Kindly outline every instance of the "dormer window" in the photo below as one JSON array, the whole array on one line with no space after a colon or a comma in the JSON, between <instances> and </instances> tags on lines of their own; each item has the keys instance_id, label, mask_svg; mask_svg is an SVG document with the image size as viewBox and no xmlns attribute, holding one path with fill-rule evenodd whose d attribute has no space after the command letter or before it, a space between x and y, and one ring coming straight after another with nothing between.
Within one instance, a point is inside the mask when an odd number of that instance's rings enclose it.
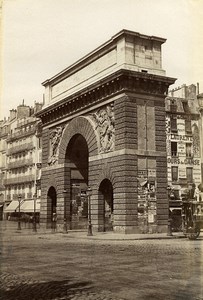
<instances>
[{"instance_id":1,"label":"dormer window","mask_svg":"<svg viewBox=\"0 0 203 300\"><path fill-rule=\"evenodd\" d=\"M173 99L170 103L170 111L173 112L177 112L177 105L175 101Z\"/></svg>"}]
</instances>

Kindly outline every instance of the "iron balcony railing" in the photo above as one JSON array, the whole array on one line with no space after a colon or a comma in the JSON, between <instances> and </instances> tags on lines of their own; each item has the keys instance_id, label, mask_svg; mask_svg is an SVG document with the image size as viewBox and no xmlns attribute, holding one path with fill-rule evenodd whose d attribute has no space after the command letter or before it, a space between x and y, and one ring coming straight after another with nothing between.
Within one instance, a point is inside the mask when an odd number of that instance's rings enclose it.
<instances>
[{"instance_id":1,"label":"iron balcony railing","mask_svg":"<svg viewBox=\"0 0 203 300\"><path fill-rule=\"evenodd\" d=\"M33 128L26 131L19 130L21 131L19 131L8 135L7 140L9 142L13 141L20 138L25 137L32 135L34 135L36 131L36 128Z\"/></svg>"},{"instance_id":2,"label":"iron balcony railing","mask_svg":"<svg viewBox=\"0 0 203 300\"><path fill-rule=\"evenodd\" d=\"M35 180L35 176L33 175L26 175L24 176L20 176L13 178L4 179L4 185L20 184L21 183L33 182Z\"/></svg>"},{"instance_id":3,"label":"iron balcony railing","mask_svg":"<svg viewBox=\"0 0 203 300\"><path fill-rule=\"evenodd\" d=\"M7 164L7 169L12 169L24 166L29 166L33 164L33 159L31 158L27 159L24 159L13 162Z\"/></svg>"},{"instance_id":4,"label":"iron balcony railing","mask_svg":"<svg viewBox=\"0 0 203 300\"><path fill-rule=\"evenodd\" d=\"M13 147L7 150L7 155L11 155L15 153L26 151L28 151L34 149L34 146L32 142L28 143L25 143L25 144Z\"/></svg>"},{"instance_id":5,"label":"iron balcony railing","mask_svg":"<svg viewBox=\"0 0 203 300\"><path fill-rule=\"evenodd\" d=\"M18 192L17 194L13 194L13 200L18 200L19 194ZM21 199L25 199L25 193L20 193L21 197Z\"/></svg>"}]
</instances>

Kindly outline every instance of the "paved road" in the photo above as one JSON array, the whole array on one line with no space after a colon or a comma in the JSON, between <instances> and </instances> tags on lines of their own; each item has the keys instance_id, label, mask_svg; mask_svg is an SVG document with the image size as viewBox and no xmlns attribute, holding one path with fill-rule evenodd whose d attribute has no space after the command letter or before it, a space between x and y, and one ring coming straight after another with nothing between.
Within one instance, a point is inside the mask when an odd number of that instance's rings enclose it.
<instances>
[{"instance_id":1,"label":"paved road","mask_svg":"<svg viewBox=\"0 0 203 300\"><path fill-rule=\"evenodd\" d=\"M143 240L96 240L82 239L61 234L41 234L17 233L13 231L9 234L9 230L1 231L1 250L0 299L9 300L45 299L60 300L64 299L87 300L119 300L154 299L166 300L181 299L186 300L197 299L203 299L203 269L202 265L203 259L203 238L193 241L185 239Z\"/></svg>"}]
</instances>

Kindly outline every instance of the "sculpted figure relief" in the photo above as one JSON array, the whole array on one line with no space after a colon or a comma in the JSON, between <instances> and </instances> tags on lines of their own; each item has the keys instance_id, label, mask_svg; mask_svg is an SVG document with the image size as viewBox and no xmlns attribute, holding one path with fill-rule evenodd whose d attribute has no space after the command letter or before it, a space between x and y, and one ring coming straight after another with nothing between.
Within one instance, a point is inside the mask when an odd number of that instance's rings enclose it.
<instances>
[{"instance_id":1,"label":"sculpted figure relief","mask_svg":"<svg viewBox=\"0 0 203 300\"><path fill-rule=\"evenodd\" d=\"M58 150L59 142L60 142L63 130L63 127L57 127L51 132L50 141L50 153L48 161L48 165L54 165L58 159Z\"/></svg>"},{"instance_id":2,"label":"sculpted figure relief","mask_svg":"<svg viewBox=\"0 0 203 300\"><path fill-rule=\"evenodd\" d=\"M115 129L114 114L113 107L109 105L106 107L101 109L97 112L93 114L94 118L96 122L96 129L99 135L100 141L100 153L103 153L111 151L114 149L115 139Z\"/></svg>"}]
</instances>

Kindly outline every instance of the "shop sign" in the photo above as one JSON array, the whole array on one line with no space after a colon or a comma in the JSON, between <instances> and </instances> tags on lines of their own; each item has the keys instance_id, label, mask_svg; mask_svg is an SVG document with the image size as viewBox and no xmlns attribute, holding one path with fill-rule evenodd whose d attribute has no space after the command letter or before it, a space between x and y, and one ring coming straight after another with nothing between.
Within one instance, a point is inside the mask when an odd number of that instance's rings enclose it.
<instances>
[{"instance_id":1,"label":"shop sign","mask_svg":"<svg viewBox=\"0 0 203 300\"><path fill-rule=\"evenodd\" d=\"M151 177L156 177L156 169L148 169L148 176Z\"/></svg>"},{"instance_id":2,"label":"shop sign","mask_svg":"<svg viewBox=\"0 0 203 300\"><path fill-rule=\"evenodd\" d=\"M154 223L155 219L156 211L152 210L149 210L148 213L148 223Z\"/></svg>"},{"instance_id":3,"label":"shop sign","mask_svg":"<svg viewBox=\"0 0 203 300\"><path fill-rule=\"evenodd\" d=\"M143 170L138 170L138 177L147 177L147 170L145 169Z\"/></svg>"},{"instance_id":4,"label":"shop sign","mask_svg":"<svg viewBox=\"0 0 203 300\"><path fill-rule=\"evenodd\" d=\"M193 137L192 136L188 136L175 134L171 134L171 135L170 139L173 140L184 141L188 141L192 142L193 141Z\"/></svg>"},{"instance_id":5,"label":"shop sign","mask_svg":"<svg viewBox=\"0 0 203 300\"><path fill-rule=\"evenodd\" d=\"M183 159L182 157L182 159L177 157L171 157L170 159L170 156L167 160L167 163L176 164L183 164L188 165L186 164L193 165L200 165L200 161L199 159L187 158Z\"/></svg>"}]
</instances>

